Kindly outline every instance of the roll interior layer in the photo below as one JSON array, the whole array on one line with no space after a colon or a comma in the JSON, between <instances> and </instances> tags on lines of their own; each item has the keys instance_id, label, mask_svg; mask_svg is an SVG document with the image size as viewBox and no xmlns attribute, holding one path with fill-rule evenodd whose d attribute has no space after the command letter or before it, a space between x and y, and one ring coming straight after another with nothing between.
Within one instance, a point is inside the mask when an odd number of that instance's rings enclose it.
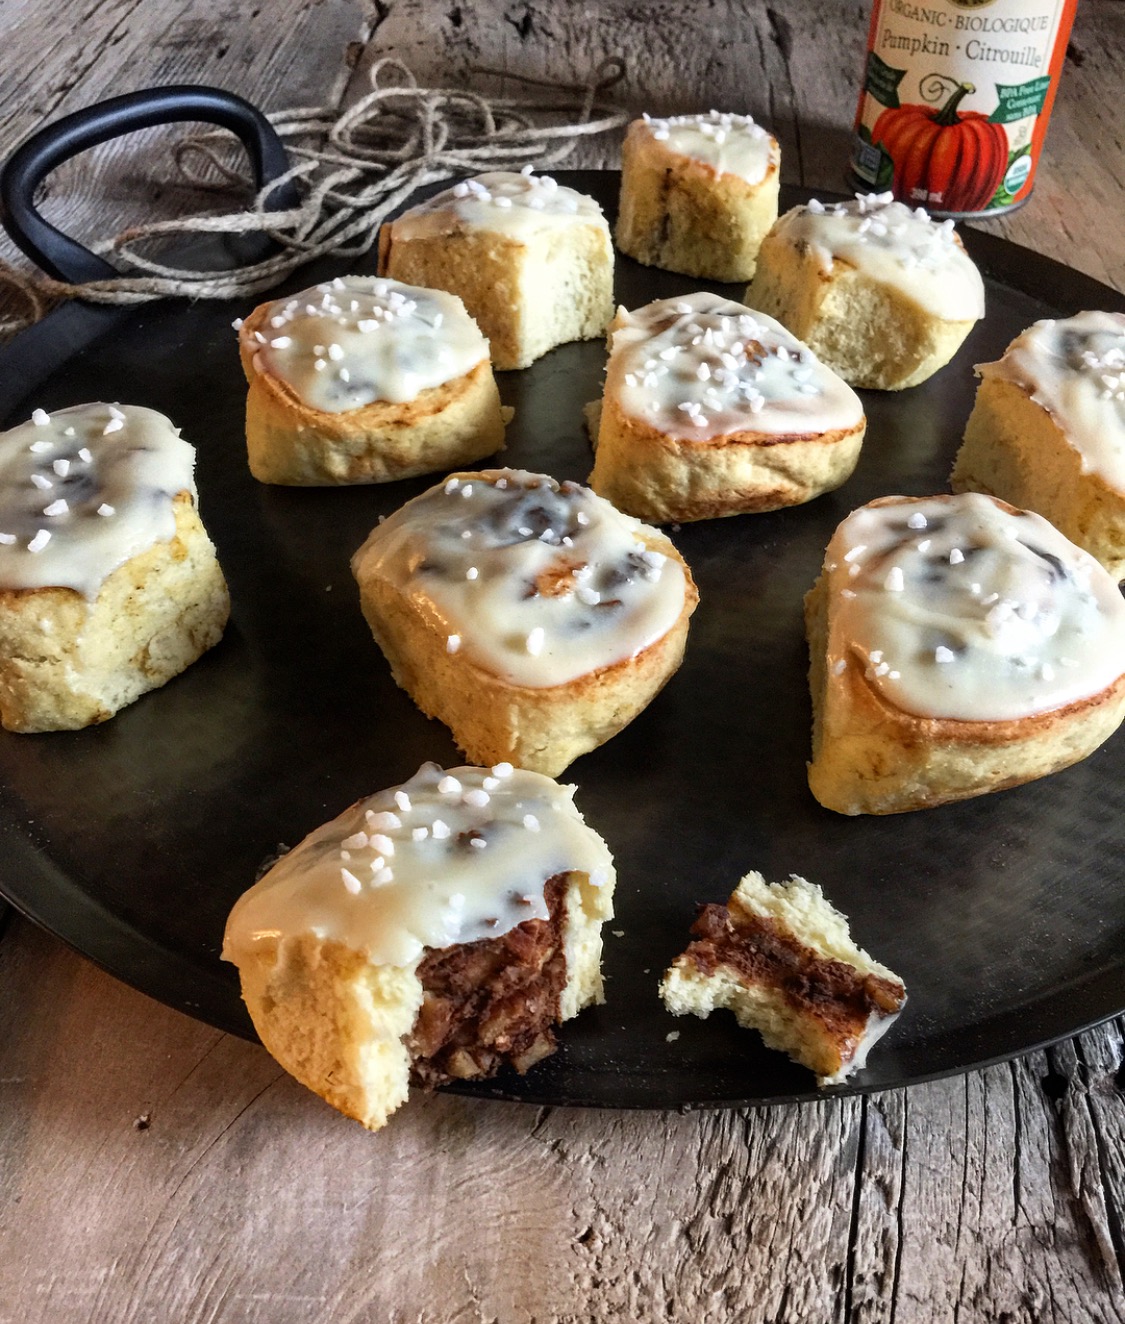
<instances>
[{"instance_id":1,"label":"roll interior layer","mask_svg":"<svg viewBox=\"0 0 1125 1324\"><path fill-rule=\"evenodd\" d=\"M630 124L623 147L621 196L616 231L617 247L640 262L685 274L725 281L748 280L754 272L758 248L777 215L780 151L776 140L750 117L714 112L657 119L646 116Z\"/></svg>"},{"instance_id":2,"label":"roll interior layer","mask_svg":"<svg viewBox=\"0 0 1125 1324\"><path fill-rule=\"evenodd\" d=\"M505 759L552 775L614 734L646 706L679 665L697 594L687 567L669 539L623 514L581 486L517 470L457 474L410 502L372 531L352 560L364 614L398 681L424 712L446 723L470 758L483 763Z\"/></svg>"},{"instance_id":3,"label":"roll interior layer","mask_svg":"<svg viewBox=\"0 0 1125 1324\"><path fill-rule=\"evenodd\" d=\"M982 380L951 479L955 491L983 491L1043 515L1071 540L1091 553L1118 580L1125 578L1125 314L1089 311L1070 318L1037 322L1013 341L999 361L977 367Z\"/></svg>"},{"instance_id":4,"label":"roll interior layer","mask_svg":"<svg viewBox=\"0 0 1125 1324\"><path fill-rule=\"evenodd\" d=\"M967 255L950 221L934 222L922 208L910 209L887 194L858 195L854 201L825 205L814 200L781 216L762 243L757 272L745 295L748 303L774 316L854 387L895 390L919 384L948 362L977 320L984 316L984 286L979 272Z\"/></svg>"},{"instance_id":5,"label":"roll interior layer","mask_svg":"<svg viewBox=\"0 0 1125 1324\"><path fill-rule=\"evenodd\" d=\"M544 176L532 176L529 168L522 173L490 172L459 183L382 226L379 236L378 265L381 274L458 294L489 340L492 363L499 369L523 368L558 344L601 337L612 314L613 251L608 225L597 202Z\"/></svg>"},{"instance_id":6,"label":"roll interior layer","mask_svg":"<svg viewBox=\"0 0 1125 1324\"><path fill-rule=\"evenodd\" d=\"M837 1084L865 1065L869 1051L891 1026L907 1000L903 983L891 970L875 961L852 941L847 919L825 899L820 888L795 875L786 883L768 884L759 873L746 874L725 905L704 905L692 930L695 939L673 963L659 986L662 999L673 1015L693 1014L704 1018L717 1008L731 1009L742 1027L758 1030L769 1047L782 1051L817 1074L819 1086Z\"/></svg>"},{"instance_id":7,"label":"roll interior layer","mask_svg":"<svg viewBox=\"0 0 1125 1324\"><path fill-rule=\"evenodd\" d=\"M247 407L247 443L251 471L260 481L293 485L382 482L422 474L477 460L503 447L504 421L483 335L456 296L380 278L348 276L259 307L239 326L240 353L249 388Z\"/></svg>"},{"instance_id":8,"label":"roll interior layer","mask_svg":"<svg viewBox=\"0 0 1125 1324\"><path fill-rule=\"evenodd\" d=\"M1113 581L1098 564L1040 517L976 493L950 497L881 499L853 513L840 525L829 545L820 579L806 599L814 715L810 787L821 804L844 813L889 813L938 804L1012 786L1048 774L1087 756L1115 730L1125 713L1125 605Z\"/></svg>"},{"instance_id":9,"label":"roll interior layer","mask_svg":"<svg viewBox=\"0 0 1125 1324\"><path fill-rule=\"evenodd\" d=\"M122 707L180 672L220 639L230 608L226 585L195 505L194 451L165 416L141 407L94 403L54 412L35 411L32 420L0 435L0 720L7 729L26 732L78 728L108 719Z\"/></svg>"},{"instance_id":10,"label":"roll interior layer","mask_svg":"<svg viewBox=\"0 0 1125 1324\"><path fill-rule=\"evenodd\" d=\"M614 873L610 852L573 805L573 789L503 763L490 769L425 766L410 781L361 801L305 838L235 904L227 924L222 956L238 965L246 1003L263 1042L287 1070L342 1111L371 1127L379 1127L406 1097L411 1081L429 1086L451 1079L490 1075L508 1062L522 1071L554 1048L553 1026L602 998L600 924L611 916Z\"/></svg>"},{"instance_id":11,"label":"roll interior layer","mask_svg":"<svg viewBox=\"0 0 1125 1324\"><path fill-rule=\"evenodd\" d=\"M621 308L611 328L611 348L591 483L595 491L632 515L655 521L684 521L772 509L804 502L843 483L855 468L867 423L855 392L774 319L708 292L684 297L657 301L631 313Z\"/></svg>"}]
</instances>

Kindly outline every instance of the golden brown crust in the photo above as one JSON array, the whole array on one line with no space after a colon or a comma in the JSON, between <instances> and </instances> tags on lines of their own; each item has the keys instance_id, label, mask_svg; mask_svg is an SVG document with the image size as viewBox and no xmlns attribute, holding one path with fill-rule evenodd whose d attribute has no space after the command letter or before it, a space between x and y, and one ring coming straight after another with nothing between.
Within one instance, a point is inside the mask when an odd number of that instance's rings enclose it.
<instances>
[{"instance_id":1,"label":"golden brown crust","mask_svg":"<svg viewBox=\"0 0 1125 1324\"><path fill-rule=\"evenodd\" d=\"M804 243L793 244L775 229L762 242L756 274L744 297L751 307L774 317L855 389L901 390L919 384L949 362L975 324L975 319L948 320L930 313L908 297L862 273L844 257L834 256L831 271L825 271L817 254Z\"/></svg>"},{"instance_id":2,"label":"golden brown crust","mask_svg":"<svg viewBox=\"0 0 1125 1324\"><path fill-rule=\"evenodd\" d=\"M810 652L810 686L813 704L813 748L807 776L813 795L824 807L846 814L888 814L935 806L1013 787L1060 770L1088 756L1113 733L1125 718L1125 674L1097 694L1048 711L1021 718L992 721L956 720L926 717L899 709L867 675L864 661L856 653L839 675L830 673L826 663L835 596L846 583L844 568L833 572L824 569L805 599L806 630ZM870 504L901 503L903 499L891 496Z\"/></svg>"},{"instance_id":3,"label":"golden brown crust","mask_svg":"<svg viewBox=\"0 0 1125 1324\"><path fill-rule=\"evenodd\" d=\"M698 603L698 593L687 564L671 542L655 530L642 538L648 548L680 563L685 579L684 603L677 621L663 636L632 657L588 673L566 684L539 688L517 685L472 661L463 651L450 655L446 632L413 600L376 575L360 581L361 608L374 637L389 662L394 678L425 714L445 723L470 762L488 766L502 761L555 777L575 759L605 742L623 728L652 701L682 663L690 616ZM452 476L477 482L495 480L499 470Z\"/></svg>"},{"instance_id":4,"label":"golden brown crust","mask_svg":"<svg viewBox=\"0 0 1125 1324\"><path fill-rule=\"evenodd\" d=\"M978 491L1043 515L1069 539L1092 554L1118 582L1125 578L1125 494L1109 484L1100 474L1084 469L1081 453L1049 411L1033 399L1027 386L1000 378L988 377L981 381L949 483L955 492Z\"/></svg>"},{"instance_id":5,"label":"golden brown crust","mask_svg":"<svg viewBox=\"0 0 1125 1324\"><path fill-rule=\"evenodd\" d=\"M220 639L229 614L229 594L212 545L200 521L191 494L185 491L174 498L175 535L131 557L108 576L92 603L70 587L0 590L0 722L7 730L23 732L77 729L105 721L126 705L180 673Z\"/></svg>"},{"instance_id":6,"label":"golden brown crust","mask_svg":"<svg viewBox=\"0 0 1125 1324\"><path fill-rule=\"evenodd\" d=\"M516 685L482 668L463 655L449 655L445 635L410 601L379 580L361 586L361 608L375 639L390 664L394 678L426 715L445 723L470 762L488 766L502 761L557 777L574 759L604 743L636 717L654 698L681 665L690 617L699 598L685 563L688 590L679 620L665 635L633 657L589 673L565 685L537 688ZM683 561L667 544L653 539L648 547Z\"/></svg>"},{"instance_id":7,"label":"golden brown crust","mask_svg":"<svg viewBox=\"0 0 1125 1324\"><path fill-rule=\"evenodd\" d=\"M385 482L429 473L475 462L504 448L504 423L499 396L489 361L485 358L467 374L422 392L413 400L401 403L379 401L340 413L326 413L306 405L286 382L256 367L256 332L261 330L272 304L258 306L245 320L239 332L240 358L249 385L246 426L250 471L259 481L284 485L312 486Z\"/></svg>"},{"instance_id":8,"label":"golden brown crust","mask_svg":"<svg viewBox=\"0 0 1125 1324\"><path fill-rule=\"evenodd\" d=\"M623 144L621 197L615 236L618 249L644 264L697 277L725 281L749 280L753 276L760 244L778 215L779 167L771 160L764 178L756 185L665 147L653 138L642 120L631 123Z\"/></svg>"},{"instance_id":9,"label":"golden brown crust","mask_svg":"<svg viewBox=\"0 0 1125 1324\"><path fill-rule=\"evenodd\" d=\"M626 513L654 523L683 522L773 510L805 502L842 484L855 469L866 428L864 417L853 429L832 429L822 433L763 433L749 429L704 440L673 437L622 409L614 397L607 395L602 408L594 467L589 479L590 487Z\"/></svg>"},{"instance_id":10,"label":"golden brown crust","mask_svg":"<svg viewBox=\"0 0 1125 1324\"><path fill-rule=\"evenodd\" d=\"M446 290L460 297L488 340L492 364L498 371L524 368L560 343L601 337L613 311L612 283L613 271L612 249L602 226L589 223L533 234L526 243L492 230L452 228L448 233L403 239L395 233L394 220L381 227L378 248L378 273L411 284Z\"/></svg>"}]
</instances>

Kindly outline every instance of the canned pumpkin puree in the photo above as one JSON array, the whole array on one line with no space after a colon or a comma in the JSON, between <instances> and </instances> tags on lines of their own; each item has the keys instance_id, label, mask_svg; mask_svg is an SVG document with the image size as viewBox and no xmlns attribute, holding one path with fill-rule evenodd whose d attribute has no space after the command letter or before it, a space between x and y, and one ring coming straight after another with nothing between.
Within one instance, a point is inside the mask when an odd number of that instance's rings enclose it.
<instances>
[{"instance_id":1,"label":"canned pumpkin puree","mask_svg":"<svg viewBox=\"0 0 1125 1324\"><path fill-rule=\"evenodd\" d=\"M943 216L992 216L1021 205L1030 195L1071 27L1076 0L875 0L869 32L866 70L856 118L852 173L860 187L892 191L896 198Z\"/></svg>"}]
</instances>

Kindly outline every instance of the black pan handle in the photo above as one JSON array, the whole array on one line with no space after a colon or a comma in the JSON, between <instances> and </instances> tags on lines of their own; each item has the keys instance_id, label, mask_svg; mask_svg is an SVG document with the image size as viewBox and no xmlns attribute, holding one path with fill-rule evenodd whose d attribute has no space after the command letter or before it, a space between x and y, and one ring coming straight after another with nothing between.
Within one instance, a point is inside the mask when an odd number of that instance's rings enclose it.
<instances>
[{"instance_id":1,"label":"black pan handle","mask_svg":"<svg viewBox=\"0 0 1125 1324\"><path fill-rule=\"evenodd\" d=\"M200 85L179 85L144 90L109 99L67 116L38 131L15 152L0 173L0 222L21 251L51 276L72 283L110 279L121 275L113 266L48 223L37 210L34 199L38 186L59 164L85 150L132 131L180 121L201 121L222 126L238 136L249 155L259 190L290 169L285 147L264 115L243 98L223 90ZM273 191L268 202L272 211L298 205L299 197L291 180Z\"/></svg>"}]
</instances>

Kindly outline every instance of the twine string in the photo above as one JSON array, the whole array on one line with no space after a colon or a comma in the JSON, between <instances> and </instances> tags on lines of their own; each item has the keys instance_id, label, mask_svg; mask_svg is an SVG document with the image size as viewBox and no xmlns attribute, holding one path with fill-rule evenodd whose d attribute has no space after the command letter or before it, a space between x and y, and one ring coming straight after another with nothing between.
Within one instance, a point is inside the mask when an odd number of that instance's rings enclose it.
<instances>
[{"instance_id":1,"label":"twine string","mask_svg":"<svg viewBox=\"0 0 1125 1324\"><path fill-rule=\"evenodd\" d=\"M603 98L625 76L625 62L616 57L604 61L585 84L569 84L486 68L475 72L535 88L535 99L486 95L460 89L419 87L409 68L391 57L374 62L369 71L370 90L349 106L298 107L268 116L289 154L291 168L259 191L248 206L215 214L140 224L90 246L120 271L119 276L77 285L27 273L0 261L0 288L10 296L0 323L0 335L10 334L38 320L57 300L77 298L96 303L129 305L166 297L230 299L257 294L275 285L300 266L322 255L361 257L373 246L380 222L420 187L458 175L530 165L540 169L555 167L571 155L579 138L622 128L630 116ZM234 143L223 131L207 130L182 139L172 151L173 165L183 183L203 192L225 193L250 187L243 161L234 166ZM188 269L145 253L153 242L186 235L240 238L256 234L273 241L273 252L217 271ZM270 211L270 200L284 183L292 183L300 196L299 206Z\"/></svg>"}]
</instances>

